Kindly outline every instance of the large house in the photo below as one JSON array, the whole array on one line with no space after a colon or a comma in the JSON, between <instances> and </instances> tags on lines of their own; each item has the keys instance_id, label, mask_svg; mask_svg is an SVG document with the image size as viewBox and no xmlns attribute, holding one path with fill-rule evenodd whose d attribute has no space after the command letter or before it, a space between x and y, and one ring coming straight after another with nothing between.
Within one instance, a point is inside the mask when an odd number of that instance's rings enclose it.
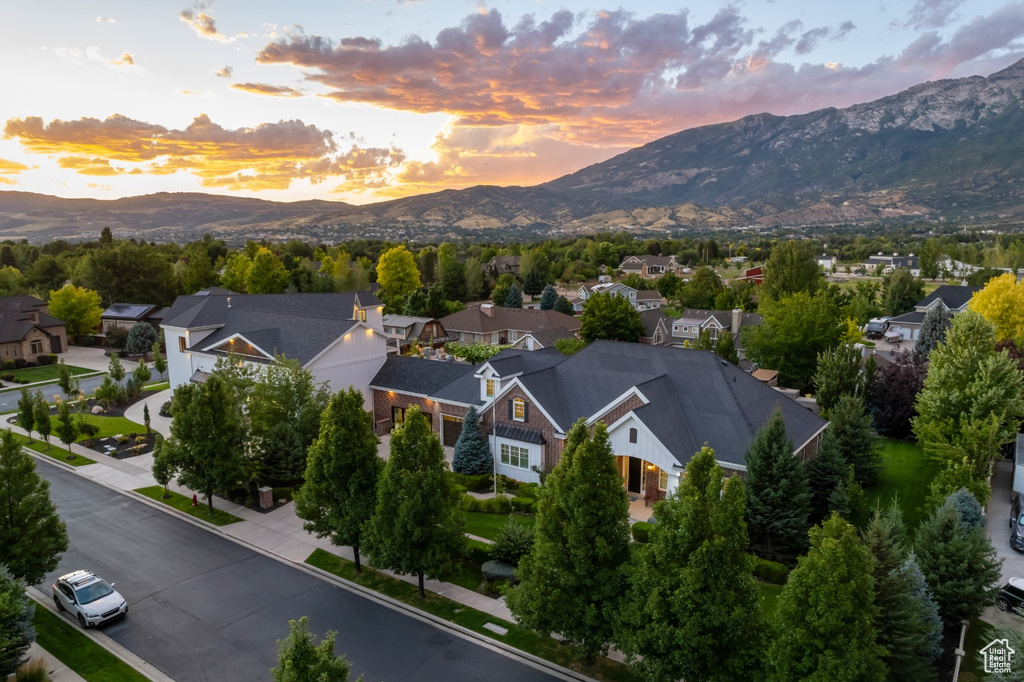
<instances>
[{"instance_id":1,"label":"large house","mask_svg":"<svg viewBox=\"0 0 1024 682\"><path fill-rule=\"evenodd\" d=\"M580 329L581 323L577 318L552 310L501 307L488 303L469 305L466 309L447 316L440 320L449 337L464 343L475 342L496 345L515 344L528 335L557 333L557 338L570 338Z\"/></svg>"},{"instance_id":2,"label":"large house","mask_svg":"<svg viewBox=\"0 0 1024 682\"><path fill-rule=\"evenodd\" d=\"M470 405L480 413L482 431L488 434L497 472L521 481L539 481L539 472L552 469L560 458L569 428L579 419L607 424L619 471L630 494L656 500L675 489L687 462L705 443L715 449L716 458L726 470L743 473L746 468L745 454L752 440L776 408L780 409L796 456L807 459L815 453L827 422L791 399L710 352L596 340L570 357L549 349L530 352L508 349L478 366L390 356L371 382L374 418L378 434L384 435L405 419L407 410L416 404L431 420L432 426L447 446L455 443Z\"/></svg>"},{"instance_id":3,"label":"large house","mask_svg":"<svg viewBox=\"0 0 1024 682\"><path fill-rule=\"evenodd\" d=\"M110 328L118 327L128 329L140 322L146 322L158 330L162 322L163 310L160 306L152 304L114 303L101 313L100 333L105 335Z\"/></svg>"},{"instance_id":4,"label":"large house","mask_svg":"<svg viewBox=\"0 0 1024 682\"><path fill-rule=\"evenodd\" d=\"M599 282L595 285L581 285L577 291L578 296L570 300L574 308L574 312L581 313L586 302L594 293L606 293L626 298L634 308L641 311L662 307L662 296L657 290L639 290L621 283Z\"/></svg>"},{"instance_id":5,"label":"large house","mask_svg":"<svg viewBox=\"0 0 1024 682\"><path fill-rule=\"evenodd\" d=\"M0 297L0 359L25 362L36 361L40 355L64 353L67 349L67 340L64 322L50 315L45 302L35 297L27 295Z\"/></svg>"},{"instance_id":6,"label":"large house","mask_svg":"<svg viewBox=\"0 0 1024 682\"><path fill-rule=\"evenodd\" d=\"M387 339L389 351L398 352L404 347L416 342L428 343L445 339L447 335L443 325L435 318L389 314L382 317L383 331Z\"/></svg>"},{"instance_id":7,"label":"large house","mask_svg":"<svg viewBox=\"0 0 1024 682\"><path fill-rule=\"evenodd\" d=\"M904 256L895 253L890 255L880 252L877 254L869 256L868 261L862 264L866 272L873 273L881 266L883 274L889 274L899 268L904 268L909 269L914 277L920 276L919 259L912 254Z\"/></svg>"},{"instance_id":8,"label":"large house","mask_svg":"<svg viewBox=\"0 0 1024 682\"><path fill-rule=\"evenodd\" d=\"M924 318L929 309L941 306L952 314L966 310L969 302L975 293L983 287L971 286L942 285L915 305L915 310L889 319L891 331L902 333L904 339L916 341L919 337Z\"/></svg>"},{"instance_id":9,"label":"large house","mask_svg":"<svg viewBox=\"0 0 1024 682\"><path fill-rule=\"evenodd\" d=\"M218 359L232 355L259 368L269 364L279 355L295 360L312 374L316 382L326 382L333 392L355 386L368 395L368 383L385 361L386 340L382 324L382 303L370 293L305 293L301 294L223 295L207 292L191 296L180 296L166 312L163 323L167 351L168 373L172 390L191 381L203 381L214 368Z\"/></svg>"},{"instance_id":10,"label":"large house","mask_svg":"<svg viewBox=\"0 0 1024 682\"><path fill-rule=\"evenodd\" d=\"M494 256L491 260L481 266L483 271L491 274L492 276L497 277L506 273L515 275L519 274L520 256Z\"/></svg>"},{"instance_id":11,"label":"large house","mask_svg":"<svg viewBox=\"0 0 1024 682\"><path fill-rule=\"evenodd\" d=\"M645 278L654 278L659 277L669 272L678 273L681 269L674 255L666 256L642 255L626 256L618 268L626 274L637 274Z\"/></svg>"}]
</instances>

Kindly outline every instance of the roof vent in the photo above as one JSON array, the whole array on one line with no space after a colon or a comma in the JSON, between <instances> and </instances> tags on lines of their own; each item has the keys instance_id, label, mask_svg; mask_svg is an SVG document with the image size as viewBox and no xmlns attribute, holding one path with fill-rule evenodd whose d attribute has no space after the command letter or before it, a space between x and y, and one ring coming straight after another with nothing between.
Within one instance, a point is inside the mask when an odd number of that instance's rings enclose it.
<instances>
[{"instance_id":1,"label":"roof vent","mask_svg":"<svg viewBox=\"0 0 1024 682\"><path fill-rule=\"evenodd\" d=\"M231 308L231 297L229 296L230 297L226 297L227 305L228 308Z\"/></svg>"}]
</instances>

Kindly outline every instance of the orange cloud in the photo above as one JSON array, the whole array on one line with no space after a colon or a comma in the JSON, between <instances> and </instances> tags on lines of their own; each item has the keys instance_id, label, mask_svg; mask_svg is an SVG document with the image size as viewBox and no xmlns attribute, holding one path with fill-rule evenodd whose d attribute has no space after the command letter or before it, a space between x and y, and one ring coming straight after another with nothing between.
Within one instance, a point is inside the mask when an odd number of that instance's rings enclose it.
<instances>
[{"instance_id":1,"label":"orange cloud","mask_svg":"<svg viewBox=\"0 0 1024 682\"><path fill-rule=\"evenodd\" d=\"M228 78L232 76L233 70L231 66L226 66L218 70L214 71L214 75L223 78Z\"/></svg>"},{"instance_id":2,"label":"orange cloud","mask_svg":"<svg viewBox=\"0 0 1024 682\"><path fill-rule=\"evenodd\" d=\"M230 86L231 88L250 93L264 95L280 97L301 97L302 93L294 88L283 86L275 86L266 84L254 83L235 83Z\"/></svg>"},{"instance_id":3,"label":"orange cloud","mask_svg":"<svg viewBox=\"0 0 1024 682\"><path fill-rule=\"evenodd\" d=\"M55 156L60 166L80 174L97 176L142 173L158 175L186 172L197 176L203 186L237 190L286 189L296 180L303 179L316 183L336 178L354 190L387 185L393 181L391 173L406 160L400 150L353 147L340 153L331 133L296 120L262 124L253 128L226 129L214 123L205 115L199 115L185 130L174 130L116 115L104 120L85 118L74 121L54 120L48 123L37 117L8 120L4 129L4 138L17 140L27 152Z\"/></svg>"},{"instance_id":4,"label":"orange cloud","mask_svg":"<svg viewBox=\"0 0 1024 682\"><path fill-rule=\"evenodd\" d=\"M116 66L134 66L135 62L133 56L127 52L123 52L120 58L116 60L110 60L109 63Z\"/></svg>"},{"instance_id":5,"label":"orange cloud","mask_svg":"<svg viewBox=\"0 0 1024 682\"><path fill-rule=\"evenodd\" d=\"M227 42L228 39L216 28L214 17L207 13L208 4L198 3L192 9L188 9L179 13L179 19L193 28L200 37L223 42Z\"/></svg>"},{"instance_id":6,"label":"orange cloud","mask_svg":"<svg viewBox=\"0 0 1024 682\"><path fill-rule=\"evenodd\" d=\"M18 174L23 172L29 170L29 167L23 164L5 159L0 158L0 175L5 174Z\"/></svg>"}]
</instances>

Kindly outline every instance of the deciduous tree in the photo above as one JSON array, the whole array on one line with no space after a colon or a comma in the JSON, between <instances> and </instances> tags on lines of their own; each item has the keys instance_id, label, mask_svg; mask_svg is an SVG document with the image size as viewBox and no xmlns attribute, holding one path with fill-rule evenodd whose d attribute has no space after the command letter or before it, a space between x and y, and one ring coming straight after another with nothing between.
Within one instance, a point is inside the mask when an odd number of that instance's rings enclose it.
<instances>
[{"instance_id":1,"label":"deciduous tree","mask_svg":"<svg viewBox=\"0 0 1024 682\"><path fill-rule=\"evenodd\" d=\"M481 432L479 424L479 416L474 406L470 406L463 419L462 429L454 447L452 470L459 474L474 475L489 473L493 470L494 462L486 436Z\"/></svg>"},{"instance_id":2,"label":"deciduous tree","mask_svg":"<svg viewBox=\"0 0 1024 682\"><path fill-rule=\"evenodd\" d=\"M810 296L803 291L774 300L763 300L759 306L763 319L763 324L743 330L747 356L763 367L777 369L780 373L779 381L782 385L801 388L810 381L815 371L817 355L836 346L840 338L839 315L835 300L825 295Z\"/></svg>"},{"instance_id":3,"label":"deciduous tree","mask_svg":"<svg viewBox=\"0 0 1024 682\"><path fill-rule=\"evenodd\" d=\"M428 419L414 406L407 413L405 422L391 433L390 455L378 483L375 511L367 523L363 539L366 551L373 565L402 574L418 575L419 595L424 598L424 578L444 580L457 571L466 546L463 515L457 506L458 493L447 474L443 449L437 436L432 433Z\"/></svg>"},{"instance_id":4,"label":"deciduous tree","mask_svg":"<svg viewBox=\"0 0 1024 682\"><path fill-rule=\"evenodd\" d=\"M718 340L714 350L716 354L734 365L738 365L739 361L738 352L735 345L734 335L726 329L722 334Z\"/></svg>"},{"instance_id":5,"label":"deciduous tree","mask_svg":"<svg viewBox=\"0 0 1024 682\"><path fill-rule=\"evenodd\" d=\"M329 630L318 644L316 636L309 632L308 618L304 616L297 621L293 620L289 621L290 634L286 639L278 641L278 667L270 669L274 682L349 682L351 664L344 657L335 655L335 632Z\"/></svg>"},{"instance_id":6,"label":"deciduous tree","mask_svg":"<svg viewBox=\"0 0 1024 682\"><path fill-rule=\"evenodd\" d=\"M79 434L76 421L70 410L69 401L65 400L60 402L58 406L57 422L58 422L56 430L59 438L68 448L68 457L70 460L74 456L71 450L71 444L75 441Z\"/></svg>"},{"instance_id":7,"label":"deciduous tree","mask_svg":"<svg viewBox=\"0 0 1024 682\"><path fill-rule=\"evenodd\" d=\"M997 339L1014 338L1024 338L1024 285L1020 284L1014 274L1006 273L993 278L979 291L974 294L969 304L969 308L978 313L995 326Z\"/></svg>"},{"instance_id":8,"label":"deciduous tree","mask_svg":"<svg viewBox=\"0 0 1024 682\"><path fill-rule=\"evenodd\" d=\"M835 681L876 680L884 678L885 668L881 658L884 652L878 644L875 623L878 611L874 603L873 559L852 525L837 515L833 515L827 522L810 530L811 548L791 573L779 599L775 617L777 635L770 648L769 659L770 676L781 680L814 679Z\"/></svg>"},{"instance_id":9,"label":"deciduous tree","mask_svg":"<svg viewBox=\"0 0 1024 682\"><path fill-rule=\"evenodd\" d=\"M601 421L595 424L593 438L589 436L585 419L580 419L570 429L560 461L547 477L539 500L533 550L521 562L517 572L521 582L507 594L507 603L517 621L524 626L543 633L558 633L567 643L580 647L585 659L592 659L606 648L612 633L621 592L625 586L624 565L629 557L628 501L617 470L606 427Z\"/></svg>"},{"instance_id":10,"label":"deciduous tree","mask_svg":"<svg viewBox=\"0 0 1024 682\"><path fill-rule=\"evenodd\" d=\"M790 240L775 247L764 267L764 276L759 295L763 298L779 299L797 294L805 294L812 296L825 286L825 280L811 248Z\"/></svg>"},{"instance_id":11,"label":"deciduous tree","mask_svg":"<svg viewBox=\"0 0 1024 682\"><path fill-rule=\"evenodd\" d=\"M714 458L714 451L706 446L690 460L678 489L656 507L658 523L652 528L649 543L638 548L629 577L630 588L623 599L621 617L616 626L616 643L631 665L645 680L727 680L753 676L760 670L764 630L759 607L759 595L753 576L754 559L747 553L748 543L744 514L746 495L741 478L726 479Z\"/></svg>"},{"instance_id":12,"label":"deciduous tree","mask_svg":"<svg viewBox=\"0 0 1024 682\"><path fill-rule=\"evenodd\" d=\"M752 549L760 556L775 561L791 562L806 548L811 498L805 467L794 454L794 446L787 437L781 411L776 409L768 421L758 432L751 443L746 454L747 475L746 488L748 499L746 509L747 526Z\"/></svg>"},{"instance_id":13,"label":"deciduous tree","mask_svg":"<svg viewBox=\"0 0 1024 682\"><path fill-rule=\"evenodd\" d=\"M152 348L153 366L159 373L162 381L167 368L167 361L161 352L159 342L153 344Z\"/></svg>"},{"instance_id":14,"label":"deciduous tree","mask_svg":"<svg viewBox=\"0 0 1024 682\"><path fill-rule=\"evenodd\" d=\"M31 438L32 432L35 426L35 408L34 399L27 388L22 388L18 402L17 417L18 425L27 432L30 444L32 442Z\"/></svg>"},{"instance_id":15,"label":"deciduous tree","mask_svg":"<svg viewBox=\"0 0 1024 682\"><path fill-rule=\"evenodd\" d=\"M126 375L126 370L118 355L115 353L111 353L108 365L108 373L110 377L116 381L119 387L121 386L121 382Z\"/></svg>"},{"instance_id":16,"label":"deciduous tree","mask_svg":"<svg viewBox=\"0 0 1024 682\"><path fill-rule=\"evenodd\" d=\"M882 306L890 315L897 316L914 310L916 303L924 297L923 283L912 275L909 269L903 268L898 268L883 278L882 301Z\"/></svg>"},{"instance_id":17,"label":"deciduous tree","mask_svg":"<svg viewBox=\"0 0 1024 682\"><path fill-rule=\"evenodd\" d=\"M404 245L399 245L381 254L377 267L377 281L387 294L390 301L403 300L413 292L421 287L420 274L412 255Z\"/></svg>"},{"instance_id":18,"label":"deciduous tree","mask_svg":"<svg viewBox=\"0 0 1024 682\"><path fill-rule=\"evenodd\" d=\"M49 496L49 483L37 473L34 461L25 451L9 429L0 434L0 510L0 558L14 576L34 585L40 582L47 573L57 568L60 556L68 547L67 530Z\"/></svg>"},{"instance_id":19,"label":"deciduous tree","mask_svg":"<svg viewBox=\"0 0 1024 682\"><path fill-rule=\"evenodd\" d=\"M580 338L588 343L597 339L637 342L646 334L640 314L633 306L627 298L610 293L594 293L586 301L581 319Z\"/></svg>"},{"instance_id":20,"label":"deciduous tree","mask_svg":"<svg viewBox=\"0 0 1024 682\"><path fill-rule=\"evenodd\" d=\"M322 413L319 434L310 448L306 459L305 482L295 496L295 512L303 521L304 529L320 537L327 537L335 546L349 546L353 548L356 572L361 572L360 553L364 529L376 506L378 480L384 465L377 452L379 440L373 431L372 417L363 407L363 396L359 390L351 387L334 395Z\"/></svg>"},{"instance_id":21,"label":"deciduous tree","mask_svg":"<svg viewBox=\"0 0 1024 682\"><path fill-rule=\"evenodd\" d=\"M50 420L50 408L42 393L41 389L37 389L34 402L35 417L34 421L35 427L41 438L47 445L47 451L49 448L49 437L52 430L52 424Z\"/></svg>"},{"instance_id":22,"label":"deciduous tree","mask_svg":"<svg viewBox=\"0 0 1024 682\"><path fill-rule=\"evenodd\" d=\"M879 433L896 438L906 438L911 432L911 420L917 415L915 404L918 395L923 387L927 369L924 356L912 351L899 351L879 368L868 388L866 402L875 426Z\"/></svg>"},{"instance_id":23,"label":"deciduous tree","mask_svg":"<svg viewBox=\"0 0 1024 682\"><path fill-rule=\"evenodd\" d=\"M828 415L842 395L856 395L862 384L860 378L863 358L860 349L849 343L841 343L832 350L824 350L817 355L817 369L814 376L814 382L817 388L816 396L818 404L824 414Z\"/></svg>"},{"instance_id":24,"label":"deciduous tree","mask_svg":"<svg viewBox=\"0 0 1024 682\"><path fill-rule=\"evenodd\" d=\"M100 295L95 291L68 284L63 287L50 293L47 308L50 314L64 322L67 334L73 337L92 332L100 323L102 312Z\"/></svg>"},{"instance_id":25,"label":"deciduous tree","mask_svg":"<svg viewBox=\"0 0 1024 682\"><path fill-rule=\"evenodd\" d=\"M264 247L260 247L252 257L252 262L245 279L247 293L254 294L283 293L288 282L288 272L276 254Z\"/></svg>"}]
</instances>

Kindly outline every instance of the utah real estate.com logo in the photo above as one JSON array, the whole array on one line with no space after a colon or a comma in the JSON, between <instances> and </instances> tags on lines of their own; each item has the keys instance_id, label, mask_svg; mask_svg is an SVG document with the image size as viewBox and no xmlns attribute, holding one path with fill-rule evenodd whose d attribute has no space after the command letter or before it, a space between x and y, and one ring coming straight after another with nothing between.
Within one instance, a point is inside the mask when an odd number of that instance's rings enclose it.
<instances>
[{"instance_id":1,"label":"utah real estate.com logo","mask_svg":"<svg viewBox=\"0 0 1024 682\"><path fill-rule=\"evenodd\" d=\"M996 639L991 642L981 650L984 661L984 672L988 674L1010 674L1012 669L1011 658L1016 653L1009 645L1007 639Z\"/></svg>"}]
</instances>

